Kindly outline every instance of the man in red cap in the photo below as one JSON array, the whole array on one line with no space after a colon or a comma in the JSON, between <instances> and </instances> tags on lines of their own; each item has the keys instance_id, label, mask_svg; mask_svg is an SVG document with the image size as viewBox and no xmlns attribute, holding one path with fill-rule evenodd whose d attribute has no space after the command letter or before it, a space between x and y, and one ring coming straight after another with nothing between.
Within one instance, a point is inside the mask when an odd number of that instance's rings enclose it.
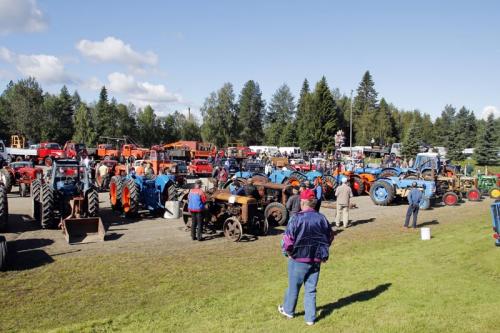
<instances>
[{"instance_id":1,"label":"man in red cap","mask_svg":"<svg viewBox=\"0 0 500 333\"><path fill-rule=\"evenodd\" d=\"M316 318L316 287L318 282L321 263L327 261L329 257L329 248L333 240L333 233L330 225L325 216L314 209L317 202L316 196L313 190L309 189L305 189L300 195L301 202L301 211L295 214L288 224L282 242L282 249L285 255L289 257L288 264L288 287L286 291L283 304L279 305L278 310L282 315L290 319L294 317L294 313L301 286L304 285L305 291L304 301L305 319L307 325L314 325Z\"/></svg>"}]
</instances>

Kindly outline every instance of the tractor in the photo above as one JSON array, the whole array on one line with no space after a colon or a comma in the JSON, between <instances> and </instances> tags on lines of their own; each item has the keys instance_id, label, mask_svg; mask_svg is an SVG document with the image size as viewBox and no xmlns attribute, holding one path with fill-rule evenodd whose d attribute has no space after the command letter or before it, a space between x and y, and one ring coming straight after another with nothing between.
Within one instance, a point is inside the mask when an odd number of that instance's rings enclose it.
<instances>
[{"instance_id":1,"label":"tractor","mask_svg":"<svg viewBox=\"0 0 500 333\"><path fill-rule=\"evenodd\" d=\"M99 212L99 199L97 189L90 183L90 171L76 160L55 160L50 171L45 179L37 179L32 182L31 190L33 217L44 229L60 226L69 244L93 242L99 240L104 240L105 230L101 220L98 216Z\"/></svg>"},{"instance_id":2,"label":"tractor","mask_svg":"<svg viewBox=\"0 0 500 333\"><path fill-rule=\"evenodd\" d=\"M478 176L478 189L484 194L488 194L491 198L495 199L499 199L500 197L500 187L498 183L499 182L499 178L498 176L490 175L482 175L482 174Z\"/></svg>"},{"instance_id":3,"label":"tractor","mask_svg":"<svg viewBox=\"0 0 500 333\"><path fill-rule=\"evenodd\" d=\"M374 182L370 190L370 196L373 202L377 205L386 206L391 204L398 198L405 198L409 194L413 182L417 182L417 187L423 191L423 199L420 205L420 209L429 209L431 202L435 195L436 190L436 186L433 181L406 179L401 179L398 177L390 177L386 178L381 178Z\"/></svg>"},{"instance_id":4,"label":"tractor","mask_svg":"<svg viewBox=\"0 0 500 333\"><path fill-rule=\"evenodd\" d=\"M138 175L131 173L124 177L120 176L112 176L110 183L110 191L109 191L111 206L113 210L123 212L126 217L132 217L137 215L141 209L147 210L152 214L164 213L165 207L165 203L168 201L176 200L179 194L172 177L165 175L154 176Z\"/></svg>"},{"instance_id":5,"label":"tractor","mask_svg":"<svg viewBox=\"0 0 500 333\"><path fill-rule=\"evenodd\" d=\"M31 161L10 162L9 166L12 171L14 175L14 180L11 185L15 185L19 187L19 193L21 197L25 197L29 196L31 184L34 180L42 178L43 174L43 168L35 167Z\"/></svg>"},{"instance_id":6,"label":"tractor","mask_svg":"<svg viewBox=\"0 0 500 333\"><path fill-rule=\"evenodd\" d=\"M492 222L493 226L493 230L494 232L493 237L495 240L495 244L496 246L500 246L500 201L496 200L498 201L491 205Z\"/></svg>"},{"instance_id":7,"label":"tractor","mask_svg":"<svg viewBox=\"0 0 500 333\"><path fill-rule=\"evenodd\" d=\"M211 228L216 229L222 229L226 239L236 242L240 240L245 232L249 232L259 235L266 235L268 231L269 225L262 212L256 199L251 197L233 195L225 190L207 191L207 198L205 214L205 219ZM187 194L183 198L184 203L183 218L187 228L191 228L191 214L187 209Z\"/></svg>"}]
</instances>

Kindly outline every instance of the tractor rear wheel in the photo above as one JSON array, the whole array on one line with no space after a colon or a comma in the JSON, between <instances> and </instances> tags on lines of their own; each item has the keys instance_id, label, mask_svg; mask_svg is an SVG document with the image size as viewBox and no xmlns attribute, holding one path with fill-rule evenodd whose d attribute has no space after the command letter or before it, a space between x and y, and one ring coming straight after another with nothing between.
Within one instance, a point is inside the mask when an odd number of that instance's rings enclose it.
<instances>
[{"instance_id":1,"label":"tractor rear wheel","mask_svg":"<svg viewBox=\"0 0 500 333\"><path fill-rule=\"evenodd\" d=\"M288 211L284 205L278 202L272 202L265 208L264 213L265 218L268 222L269 225L286 225L286 224L288 220Z\"/></svg>"},{"instance_id":2,"label":"tractor rear wheel","mask_svg":"<svg viewBox=\"0 0 500 333\"><path fill-rule=\"evenodd\" d=\"M394 190L392 186L388 183L384 181L376 181L372 186L370 190L370 197L376 205L386 206L392 203L394 199Z\"/></svg>"},{"instance_id":3,"label":"tractor rear wheel","mask_svg":"<svg viewBox=\"0 0 500 333\"><path fill-rule=\"evenodd\" d=\"M188 201L186 200L183 205L183 213L182 211L183 216L183 220L185 224L186 228L191 228L191 214L188 208Z\"/></svg>"},{"instance_id":4,"label":"tractor rear wheel","mask_svg":"<svg viewBox=\"0 0 500 333\"><path fill-rule=\"evenodd\" d=\"M41 186L40 213L40 222L43 229L54 227L54 210L53 212L54 204L53 192L48 184L44 184Z\"/></svg>"},{"instance_id":5,"label":"tractor rear wheel","mask_svg":"<svg viewBox=\"0 0 500 333\"><path fill-rule=\"evenodd\" d=\"M477 189L472 189L467 192L467 199L470 201L479 201L481 198L481 194L479 190Z\"/></svg>"},{"instance_id":6,"label":"tractor rear wheel","mask_svg":"<svg viewBox=\"0 0 500 333\"><path fill-rule=\"evenodd\" d=\"M7 254L8 256L7 242L4 236L0 236L0 271L4 271L6 269L7 263Z\"/></svg>"},{"instance_id":7,"label":"tractor rear wheel","mask_svg":"<svg viewBox=\"0 0 500 333\"><path fill-rule=\"evenodd\" d=\"M330 200L334 198L335 192L335 191L337 187L336 179L332 176L331 175L327 175L323 177L322 182L323 195L325 199L326 200Z\"/></svg>"},{"instance_id":8,"label":"tractor rear wheel","mask_svg":"<svg viewBox=\"0 0 500 333\"><path fill-rule=\"evenodd\" d=\"M37 221L41 220L40 219L40 202L41 186L41 182L38 178L32 182L31 187L32 208L32 217Z\"/></svg>"},{"instance_id":9,"label":"tractor rear wheel","mask_svg":"<svg viewBox=\"0 0 500 333\"><path fill-rule=\"evenodd\" d=\"M10 193L12 189L13 184L13 180L9 171L5 169L0 169L0 181L3 182L3 183L5 187L6 193Z\"/></svg>"},{"instance_id":10,"label":"tractor rear wheel","mask_svg":"<svg viewBox=\"0 0 500 333\"><path fill-rule=\"evenodd\" d=\"M352 179L352 186L353 194L357 196L361 196L364 192L365 188L364 184L361 178L356 176L353 176Z\"/></svg>"},{"instance_id":11,"label":"tractor rear wheel","mask_svg":"<svg viewBox=\"0 0 500 333\"><path fill-rule=\"evenodd\" d=\"M123 185L123 181L121 177L119 176L113 176L110 181L109 190L110 202L112 210L121 210L122 206L121 198L122 198Z\"/></svg>"},{"instance_id":12,"label":"tractor rear wheel","mask_svg":"<svg viewBox=\"0 0 500 333\"><path fill-rule=\"evenodd\" d=\"M97 217L99 213L99 198L97 189L95 187L91 187L87 193L87 217Z\"/></svg>"},{"instance_id":13,"label":"tractor rear wheel","mask_svg":"<svg viewBox=\"0 0 500 333\"><path fill-rule=\"evenodd\" d=\"M285 183L295 187L301 186L299 185L307 180L307 178L301 173L297 172L293 172L290 176L285 182Z\"/></svg>"},{"instance_id":14,"label":"tractor rear wheel","mask_svg":"<svg viewBox=\"0 0 500 333\"><path fill-rule=\"evenodd\" d=\"M8 219L9 215L8 210L8 205L7 194L6 190L4 186L0 186L0 231L4 231L7 229L8 223Z\"/></svg>"},{"instance_id":15,"label":"tractor rear wheel","mask_svg":"<svg viewBox=\"0 0 500 333\"><path fill-rule=\"evenodd\" d=\"M139 187L134 180L130 178L125 181L122 192L122 201L121 199L123 210L127 217L131 217L137 215L139 208L139 197L140 191Z\"/></svg>"},{"instance_id":16,"label":"tractor rear wheel","mask_svg":"<svg viewBox=\"0 0 500 333\"><path fill-rule=\"evenodd\" d=\"M458 196L456 193L452 192L446 192L443 196L442 200L445 205L449 206L453 206L457 204L459 200Z\"/></svg>"},{"instance_id":17,"label":"tractor rear wheel","mask_svg":"<svg viewBox=\"0 0 500 333\"><path fill-rule=\"evenodd\" d=\"M235 217L231 217L227 219L226 219L223 225L223 231L226 238L234 242L236 242L240 240L243 234L242 226L238 219Z\"/></svg>"}]
</instances>

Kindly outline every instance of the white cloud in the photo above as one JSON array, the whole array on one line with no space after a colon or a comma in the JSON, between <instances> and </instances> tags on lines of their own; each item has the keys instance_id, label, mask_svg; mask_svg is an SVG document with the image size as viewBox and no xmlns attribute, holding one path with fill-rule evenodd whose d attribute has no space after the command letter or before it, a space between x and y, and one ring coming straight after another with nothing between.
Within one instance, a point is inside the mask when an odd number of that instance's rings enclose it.
<instances>
[{"instance_id":1,"label":"white cloud","mask_svg":"<svg viewBox=\"0 0 500 333\"><path fill-rule=\"evenodd\" d=\"M483 119L488 119L486 118L490 115L489 114L493 113L495 119L500 117L500 110L498 110L498 108L494 106L485 106L483 109L481 117Z\"/></svg>"},{"instance_id":2,"label":"white cloud","mask_svg":"<svg viewBox=\"0 0 500 333\"><path fill-rule=\"evenodd\" d=\"M14 32L36 32L44 30L47 26L47 23L43 13L37 6L36 0L0 0L0 34L8 34Z\"/></svg>"},{"instance_id":3,"label":"white cloud","mask_svg":"<svg viewBox=\"0 0 500 333\"><path fill-rule=\"evenodd\" d=\"M158 57L154 52L149 51L142 53L135 51L130 44L126 44L121 40L114 37L108 37L101 41L97 41L81 40L76 44L76 48L86 57L98 62L116 62L130 66L131 69L138 72L144 72L143 67L148 65L151 66L155 66L158 62Z\"/></svg>"},{"instance_id":4,"label":"white cloud","mask_svg":"<svg viewBox=\"0 0 500 333\"><path fill-rule=\"evenodd\" d=\"M91 77L91 78L82 82L82 87L86 88L87 89L97 91L101 89L104 84L96 77Z\"/></svg>"},{"instance_id":5,"label":"white cloud","mask_svg":"<svg viewBox=\"0 0 500 333\"><path fill-rule=\"evenodd\" d=\"M62 62L57 56L41 54L30 55L16 54L12 52L4 47L0 47L0 60L14 64L17 70L24 76L31 76L47 84L66 83L76 82L76 80L66 73L63 60Z\"/></svg>"},{"instance_id":6,"label":"white cloud","mask_svg":"<svg viewBox=\"0 0 500 333\"><path fill-rule=\"evenodd\" d=\"M182 97L178 94L168 91L164 85L160 84L152 84L148 82L137 82L133 76L124 74L124 73L115 72L108 75L109 85L109 90L114 93L122 94L129 97L129 101L140 106L149 105L155 105L173 103L183 103Z\"/></svg>"}]
</instances>

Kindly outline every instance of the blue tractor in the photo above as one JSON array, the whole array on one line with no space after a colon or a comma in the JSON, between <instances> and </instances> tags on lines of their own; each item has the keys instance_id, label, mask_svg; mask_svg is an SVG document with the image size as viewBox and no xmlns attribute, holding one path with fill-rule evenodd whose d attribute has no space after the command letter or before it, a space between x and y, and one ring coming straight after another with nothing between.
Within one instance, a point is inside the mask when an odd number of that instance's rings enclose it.
<instances>
[{"instance_id":1,"label":"blue tractor","mask_svg":"<svg viewBox=\"0 0 500 333\"><path fill-rule=\"evenodd\" d=\"M377 205L386 206L391 204L398 198L406 198L410 191L413 182L417 182L417 187L423 191L423 199L420 205L420 209L430 209L431 201L434 198L436 190L435 184L433 181L409 179L401 179L398 177L389 177L387 178L381 178L374 182L370 190L370 196L373 202Z\"/></svg>"},{"instance_id":2,"label":"blue tractor","mask_svg":"<svg viewBox=\"0 0 500 333\"><path fill-rule=\"evenodd\" d=\"M124 177L114 176L110 182L110 197L111 205L113 210L122 211L128 217L136 216L140 210L147 210L152 214L156 214L163 213L165 209L165 205L166 201L170 201L177 198L177 188L174 181L171 176L162 174L157 176L139 176L134 174L130 174Z\"/></svg>"},{"instance_id":3,"label":"blue tractor","mask_svg":"<svg viewBox=\"0 0 500 333\"><path fill-rule=\"evenodd\" d=\"M493 236L495 240L495 244L496 246L500 246L500 201L498 200L493 204L491 205L491 209L492 219L493 229L494 233Z\"/></svg>"}]
</instances>

